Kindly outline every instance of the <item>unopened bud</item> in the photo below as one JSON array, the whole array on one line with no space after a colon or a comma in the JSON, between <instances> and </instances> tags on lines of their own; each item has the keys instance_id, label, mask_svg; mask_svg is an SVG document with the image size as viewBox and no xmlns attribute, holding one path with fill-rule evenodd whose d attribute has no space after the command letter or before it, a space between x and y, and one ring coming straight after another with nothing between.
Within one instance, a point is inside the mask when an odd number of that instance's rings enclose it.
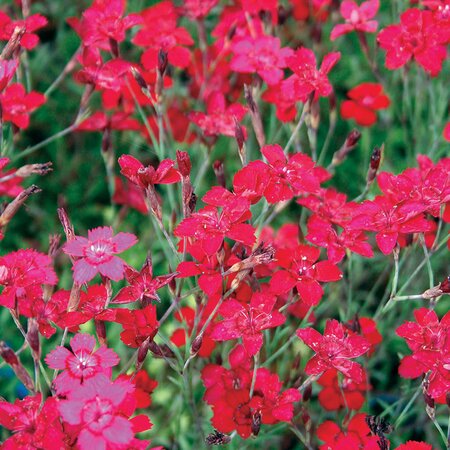
<instances>
[{"instance_id":1,"label":"unopened bud","mask_svg":"<svg viewBox=\"0 0 450 450\"><path fill-rule=\"evenodd\" d=\"M183 177L189 177L190 175L192 166L189 155L188 153L183 151L177 150L176 153L176 157L177 161L178 169L182 176Z\"/></svg>"},{"instance_id":2,"label":"unopened bud","mask_svg":"<svg viewBox=\"0 0 450 450\"><path fill-rule=\"evenodd\" d=\"M0 355L8 365L10 365L17 377L25 386L28 390L33 391L35 390L34 384L30 376L17 356L13 350L2 341L0 341Z\"/></svg>"},{"instance_id":3,"label":"unopened bud","mask_svg":"<svg viewBox=\"0 0 450 450\"><path fill-rule=\"evenodd\" d=\"M115 58L119 58L119 46L117 40L113 39L114 38L109 38L109 41L111 52L114 57Z\"/></svg>"},{"instance_id":4,"label":"unopened bud","mask_svg":"<svg viewBox=\"0 0 450 450\"><path fill-rule=\"evenodd\" d=\"M63 208L58 208L57 211L59 219L63 227L64 232L66 236L66 240L69 241L75 238L75 235L74 228L71 222L65 209Z\"/></svg>"},{"instance_id":5,"label":"unopened bud","mask_svg":"<svg viewBox=\"0 0 450 450\"><path fill-rule=\"evenodd\" d=\"M194 339L191 345L190 351L192 355L196 355L199 351L202 345L203 341L203 335L201 334Z\"/></svg>"},{"instance_id":6,"label":"unopened bud","mask_svg":"<svg viewBox=\"0 0 450 450\"><path fill-rule=\"evenodd\" d=\"M0 216L0 230L8 224L23 204L28 198L30 196L37 193L41 192L41 189L34 185L33 185L23 191L19 194L17 196L13 201L8 204Z\"/></svg>"},{"instance_id":7,"label":"unopened bud","mask_svg":"<svg viewBox=\"0 0 450 450\"><path fill-rule=\"evenodd\" d=\"M246 155L245 138L244 131L242 127L239 123L236 118L234 118L235 126L235 137L238 147L239 154L242 164L245 165L246 163Z\"/></svg>"},{"instance_id":8,"label":"unopened bud","mask_svg":"<svg viewBox=\"0 0 450 450\"><path fill-rule=\"evenodd\" d=\"M135 67L131 67L130 70L133 76L133 77L139 86L143 91L148 92L149 90L147 82L145 80L141 74Z\"/></svg>"},{"instance_id":9,"label":"unopened bud","mask_svg":"<svg viewBox=\"0 0 450 450\"><path fill-rule=\"evenodd\" d=\"M349 153L354 149L361 137L361 133L355 129L350 132L341 148L333 155L331 166L337 166L341 164L346 158Z\"/></svg>"},{"instance_id":10,"label":"unopened bud","mask_svg":"<svg viewBox=\"0 0 450 450\"><path fill-rule=\"evenodd\" d=\"M168 53L164 50L161 47L158 52L158 72L163 76L167 68L168 62Z\"/></svg>"},{"instance_id":11,"label":"unopened bud","mask_svg":"<svg viewBox=\"0 0 450 450\"><path fill-rule=\"evenodd\" d=\"M253 95L251 91L251 87L244 85L244 95L250 111L251 119L254 131L258 142L261 148L265 145L265 138L263 126L261 117L259 109L257 105L254 100Z\"/></svg>"},{"instance_id":12,"label":"unopened bud","mask_svg":"<svg viewBox=\"0 0 450 450\"><path fill-rule=\"evenodd\" d=\"M436 286L433 287L429 289L422 293L423 298L428 300L433 299L439 297L444 294L449 294L450 292L450 276L449 276Z\"/></svg>"},{"instance_id":13,"label":"unopened bud","mask_svg":"<svg viewBox=\"0 0 450 450\"><path fill-rule=\"evenodd\" d=\"M309 383L303 391L302 396L303 403L309 401L312 395L312 383Z\"/></svg>"},{"instance_id":14,"label":"unopened bud","mask_svg":"<svg viewBox=\"0 0 450 450\"><path fill-rule=\"evenodd\" d=\"M98 339L100 345L107 345L106 338L106 326L104 321L96 320L94 321L95 325L95 328Z\"/></svg>"},{"instance_id":15,"label":"unopened bud","mask_svg":"<svg viewBox=\"0 0 450 450\"><path fill-rule=\"evenodd\" d=\"M216 176L217 182L219 186L226 187L226 183L224 169L224 165L222 161L218 160L216 160L213 164L213 169Z\"/></svg>"},{"instance_id":16,"label":"unopened bud","mask_svg":"<svg viewBox=\"0 0 450 450\"><path fill-rule=\"evenodd\" d=\"M6 60L10 59L16 54L20 47L20 43L22 38L26 31L26 26L16 26L14 29L12 34L9 40L5 46L1 54L0 55L0 59Z\"/></svg>"},{"instance_id":17,"label":"unopened bud","mask_svg":"<svg viewBox=\"0 0 450 450\"><path fill-rule=\"evenodd\" d=\"M150 338L148 338L139 346L138 351L136 365L137 369L135 370L140 370L143 364L148 353L149 348L150 344Z\"/></svg>"},{"instance_id":18,"label":"unopened bud","mask_svg":"<svg viewBox=\"0 0 450 450\"><path fill-rule=\"evenodd\" d=\"M375 179L379 169L383 153L384 148L384 144L380 147L375 147L372 153L370 161L370 166L367 175L366 179L367 187L371 185Z\"/></svg>"},{"instance_id":19,"label":"unopened bud","mask_svg":"<svg viewBox=\"0 0 450 450\"><path fill-rule=\"evenodd\" d=\"M39 336L38 323L36 319L30 318L28 321L27 338L27 342L28 342L33 353L33 358L39 361L41 354Z\"/></svg>"}]
</instances>

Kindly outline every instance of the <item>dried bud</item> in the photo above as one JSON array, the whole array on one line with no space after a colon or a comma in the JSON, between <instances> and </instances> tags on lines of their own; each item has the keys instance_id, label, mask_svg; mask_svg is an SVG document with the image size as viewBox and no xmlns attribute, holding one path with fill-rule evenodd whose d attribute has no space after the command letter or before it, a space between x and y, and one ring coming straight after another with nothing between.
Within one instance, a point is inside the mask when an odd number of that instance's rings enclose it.
<instances>
[{"instance_id":1,"label":"dried bud","mask_svg":"<svg viewBox=\"0 0 450 450\"><path fill-rule=\"evenodd\" d=\"M191 172L191 167L192 167L189 155L188 153L183 151L177 150L176 153L176 157L177 161L178 169L182 176L183 177L189 177Z\"/></svg>"},{"instance_id":2,"label":"dried bud","mask_svg":"<svg viewBox=\"0 0 450 450\"><path fill-rule=\"evenodd\" d=\"M66 240L69 241L75 238L74 228L71 222L65 209L63 208L58 208L57 211L59 219L63 227L64 232L66 236Z\"/></svg>"},{"instance_id":3,"label":"dried bud","mask_svg":"<svg viewBox=\"0 0 450 450\"><path fill-rule=\"evenodd\" d=\"M5 46L1 54L0 55L0 59L6 60L10 59L16 54L20 47L20 43L22 38L26 31L26 26L16 26L14 29L12 34L9 40Z\"/></svg>"},{"instance_id":4,"label":"dried bud","mask_svg":"<svg viewBox=\"0 0 450 450\"><path fill-rule=\"evenodd\" d=\"M48 255L50 258L54 258L58 250L61 238L61 235L57 234L53 235L49 235L49 244Z\"/></svg>"},{"instance_id":5,"label":"dried bud","mask_svg":"<svg viewBox=\"0 0 450 450\"><path fill-rule=\"evenodd\" d=\"M162 224L162 206L161 201L153 185L149 185L145 191L146 195L146 199L148 203L149 208L152 212L160 224L161 222Z\"/></svg>"},{"instance_id":6,"label":"dried bud","mask_svg":"<svg viewBox=\"0 0 450 450\"><path fill-rule=\"evenodd\" d=\"M372 153L370 161L370 166L367 175L366 180L367 186L370 186L375 179L379 169L384 149L384 143L380 148L376 147L374 149Z\"/></svg>"},{"instance_id":7,"label":"dried bud","mask_svg":"<svg viewBox=\"0 0 450 450\"><path fill-rule=\"evenodd\" d=\"M206 444L210 446L217 445L223 445L227 444L232 441L230 436L220 432L218 430L214 430L214 432L208 435L205 439Z\"/></svg>"},{"instance_id":8,"label":"dried bud","mask_svg":"<svg viewBox=\"0 0 450 450\"><path fill-rule=\"evenodd\" d=\"M17 196L13 201L8 204L0 216L0 230L8 224L17 212L22 205L28 198L30 196L37 193L41 192L41 189L34 185L33 185L23 191L19 194Z\"/></svg>"},{"instance_id":9,"label":"dried bud","mask_svg":"<svg viewBox=\"0 0 450 450\"><path fill-rule=\"evenodd\" d=\"M450 276L449 276L440 283L438 285L426 290L426 291L422 293L422 297L425 299L430 300L439 297L444 294L449 294L450 292Z\"/></svg>"},{"instance_id":10,"label":"dried bud","mask_svg":"<svg viewBox=\"0 0 450 450\"><path fill-rule=\"evenodd\" d=\"M155 357L160 358L174 358L175 356L174 354L167 345L163 344L164 345L159 345L152 340L151 340L148 347L150 351L154 354Z\"/></svg>"},{"instance_id":11,"label":"dried bud","mask_svg":"<svg viewBox=\"0 0 450 450\"><path fill-rule=\"evenodd\" d=\"M435 407L435 401L427 392L425 388L423 391L423 397L425 402L427 406L428 407L434 409Z\"/></svg>"},{"instance_id":12,"label":"dried bud","mask_svg":"<svg viewBox=\"0 0 450 450\"><path fill-rule=\"evenodd\" d=\"M382 418L375 416L371 415L367 415L365 420L369 428L374 435L381 437L392 432L393 428L391 424Z\"/></svg>"},{"instance_id":13,"label":"dried bud","mask_svg":"<svg viewBox=\"0 0 450 450\"><path fill-rule=\"evenodd\" d=\"M259 109L257 105L254 100L253 96L250 86L244 85L244 92L245 98L250 110L251 119L254 131L258 142L261 148L265 145L265 136L261 117Z\"/></svg>"},{"instance_id":14,"label":"dried bud","mask_svg":"<svg viewBox=\"0 0 450 450\"><path fill-rule=\"evenodd\" d=\"M28 177L33 174L44 175L51 171L52 171L52 163L50 162L46 162L48 163L26 165L21 167L16 171L15 175L19 177L24 178Z\"/></svg>"},{"instance_id":15,"label":"dried bud","mask_svg":"<svg viewBox=\"0 0 450 450\"><path fill-rule=\"evenodd\" d=\"M194 339L191 345L190 351L192 355L194 355L198 353L202 345L203 341L203 335L201 334Z\"/></svg>"},{"instance_id":16,"label":"dried bud","mask_svg":"<svg viewBox=\"0 0 450 450\"><path fill-rule=\"evenodd\" d=\"M252 416L251 429L253 435L256 436L258 435L260 431L262 418L261 415L260 411L255 411Z\"/></svg>"},{"instance_id":17,"label":"dried bud","mask_svg":"<svg viewBox=\"0 0 450 450\"><path fill-rule=\"evenodd\" d=\"M224 165L222 161L218 160L216 160L213 164L213 169L216 176L217 182L219 186L226 187L226 183L224 169Z\"/></svg>"}]
</instances>

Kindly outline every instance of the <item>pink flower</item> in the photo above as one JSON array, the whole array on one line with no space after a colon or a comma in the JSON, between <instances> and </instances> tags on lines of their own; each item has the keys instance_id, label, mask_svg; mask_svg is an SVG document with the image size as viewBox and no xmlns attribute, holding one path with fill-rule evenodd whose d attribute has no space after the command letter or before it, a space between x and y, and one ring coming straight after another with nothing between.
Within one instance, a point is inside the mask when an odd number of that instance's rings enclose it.
<instances>
[{"instance_id":1,"label":"pink flower","mask_svg":"<svg viewBox=\"0 0 450 450\"><path fill-rule=\"evenodd\" d=\"M64 245L63 251L70 256L78 258L75 262L73 268L75 281L80 284L85 283L93 279L97 273L112 280L117 281L121 280L124 275L124 263L121 259L114 255L122 252L134 245L137 241L136 236L130 233L119 233L113 237L113 231L111 227L99 227L88 231L88 238L78 236Z\"/></svg>"},{"instance_id":2,"label":"pink flower","mask_svg":"<svg viewBox=\"0 0 450 450\"><path fill-rule=\"evenodd\" d=\"M131 394L134 389L130 382L122 380L113 383L104 376L99 376L91 380L83 386L71 393L67 400L61 401L59 407L62 419L70 425L79 426L79 430L77 444L81 450L129 447L127 446L134 438L132 423L123 415L121 405L126 400L127 394Z\"/></svg>"},{"instance_id":3,"label":"pink flower","mask_svg":"<svg viewBox=\"0 0 450 450\"><path fill-rule=\"evenodd\" d=\"M289 48L280 48L280 39L270 36L262 36L254 39L250 38L244 38L233 44L231 49L234 55L230 65L231 69L237 72L244 73L257 73L269 85L276 84L282 80L283 76L283 70L286 66L286 58L293 55L293 50Z\"/></svg>"},{"instance_id":4,"label":"pink flower","mask_svg":"<svg viewBox=\"0 0 450 450\"><path fill-rule=\"evenodd\" d=\"M374 20L368 20L374 18L379 8L379 0L370 0L363 2L359 7L356 2L351 0L345 0L341 3L340 10L342 17L346 20L346 24L339 24L335 26L331 32L330 39L333 41L343 35L353 31L371 33L375 32L379 23Z\"/></svg>"},{"instance_id":5,"label":"pink flower","mask_svg":"<svg viewBox=\"0 0 450 450\"><path fill-rule=\"evenodd\" d=\"M110 368L118 364L119 360L117 355L114 351L103 346L94 351L95 343L95 338L87 334L77 334L70 340L71 351L64 347L59 346L47 355L46 362L50 368L64 371L53 381L58 394L64 394L72 391L78 388L82 385L89 379L101 373L109 376L111 373Z\"/></svg>"}]
</instances>

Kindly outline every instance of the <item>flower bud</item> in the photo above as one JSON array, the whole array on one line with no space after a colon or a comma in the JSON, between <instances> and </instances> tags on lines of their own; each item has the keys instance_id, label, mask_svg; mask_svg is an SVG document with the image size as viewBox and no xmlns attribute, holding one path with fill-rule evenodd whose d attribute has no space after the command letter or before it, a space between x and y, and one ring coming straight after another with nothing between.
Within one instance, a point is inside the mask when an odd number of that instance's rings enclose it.
<instances>
[{"instance_id":1,"label":"flower bud","mask_svg":"<svg viewBox=\"0 0 450 450\"><path fill-rule=\"evenodd\" d=\"M224 165L222 161L218 160L216 160L213 164L213 169L216 176L217 182L219 186L226 187L226 183L224 171Z\"/></svg>"},{"instance_id":2,"label":"flower bud","mask_svg":"<svg viewBox=\"0 0 450 450\"><path fill-rule=\"evenodd\" d=\"M201 334L194 339L191 345L190 351L191 353L191 355L196 355L199 351L202 345L203 341L203 335Z\"/></svg>"},{"instance_id":3,"label":"flower bud","mask_svg":"<svg viewBox=\"0 0 450 450\"><path fill-rule=\"evenodd\" d=\"M15 353L4 341L0 341L0 355L8 365L10 365L17 377L25 386L29 390L33 392L35 388L32 379Z\"/></svg>"},{"instance_id":4,"label":"flower bud","mask_svg":"<svg viewBox=\"0 0 450 450\"><path fill-rule=\"evenodd\" d=\"M372 153L370 161L370 166L367 175L366 180L367 186L370 186L375 179L379 169L384 149L384 144L379 148L380 147L375 147Z\"/></svg>"},{"instance_id":5,"label":"flower bud","mask_svg":"<svg viewBox=\"0 0 450 450\"><path fill-rule=\"evenodd\" d=\"M27 341L29 344L33 354L33 358L36 360L39 360L41 356L41 351L39 337L38 324L36 319L30 318L28 321L27 337Z\"/></svg>"},{"instance_id":6,"label":"flower bud","mask_svg":"<svg viewBox=\"0 0 450 450\"><path fill-rule=\"evenodd\" d=\"M8 224L17 212L22 205L28 198L30 196L37 193L41 192L41 189L34 185L33 185L23 191L19 194L17 196L13 201L8 204L0 216L0 230Z\"/></svg>"},{"instance_id":7,"label":"flower bud","mask_svg":"<svg viewBox=\"0 0 450 450\"><path fill-rule=\"evenodd\" d=\"M5 46L1 54L0 55L0 59L6 60L10 59L16 54L20 47L20 43L22 38L26 31L26 26L16 26L14 29L12 34L9 40Z\"/></svg>"},{"instance_id":8,"label":"flower bud","mask_svg":"<svg viewBox=\"0 0 450 450\"><path fill-rule=\"evenodd\" d=\"M33 174L44 175L53 170L51 167L52 166L52 162L48 162L46 163L25 165L21 167L16 171L15 175L19 177L24 178L28 177Z\"/></svg>"},{"instance_id":9,"label":"flower bud","mask_svg":"<svg viewBox=\"0 0 450 450\"><path fill-rule=\"evenodd\" d=\"M257 105L254 100L253 96L250 86L244 85L244 95L247 103L249 107L251 118L252 123L258 143L262 148L265 144L265 138L263 126L261 117L259 109Z\"/></svg>"},{"instance_id":10,"label":"flower bud","mask_svg":"<svg viewBox=\"0 0 450 450\"><path fill-rule=\"evenodd\" d=\"M183 177L188 177L190 176L192 164L191 163L190 158L188 153L183 151L177 150L176 153L176 157L177 161L178 169L182 176Z\"/></svg>"},{"instance_id":11,"label":"flower bud","mask_svg":"<svg viewBox=\"0 0 450 450\"><path fill-rule=\"evenodd\" d=\"M355 129L350 132L341 148L333 155L331 166L337 166L341 164L345 160L347 156L355 147L359 141L361 137L361 133Z\"/></svg>"}]
</instances>

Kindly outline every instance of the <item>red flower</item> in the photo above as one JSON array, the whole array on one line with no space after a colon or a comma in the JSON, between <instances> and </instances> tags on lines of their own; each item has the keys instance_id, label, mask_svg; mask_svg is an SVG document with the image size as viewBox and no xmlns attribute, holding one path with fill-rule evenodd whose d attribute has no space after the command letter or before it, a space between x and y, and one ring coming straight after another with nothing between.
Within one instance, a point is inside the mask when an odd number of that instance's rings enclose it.
<instances>
[{"instance_id":1,"label":"red flower","mask_svg":"<svg viewBox=\"0 0 450 450\"><path fill-rule=\"evenodd\" d=\"M108 129L111 130L133 130L137 131L141 129L139 121L130 117L128 113L118 111L108 117L105 112L97 111L78 125L77 130L84 131L104 131Z\"/></svg>"},{"instance_id":2,"label":"red flower","mask_svg":"<svg viewBox=\"0 0 450 450\"><path fill-rule=\"evenodd\" d=\"M20 185L22 178L15 176L10 176L12 177L0 182L0 196L6 196L14 198L24 190ZM0 157L0 178L8 176L14 173L16 169L11 169L6 171L2 171L10 162L9 158L5 157Z\"/></svg>"},{"instance_id":3,"label":"red flower","mask_svg":"<svg viewBox=\"0 0 450 450\"><path fill-rule=\"evenodd\" d=\"M358 229L376 232L376 242L381 251L386 255L391 253L397 242L400 233L408 233L423 232L429 230L429 225L422 212L426 209L423 203L411 201L398 204L383 196L378 196L372 201L368 200L362 203L355 211L355 216L349 224L347 228L350 230Z\"/></svg>"},{"instance_id":4,"label":"red flower","mask_svg":"<svg viewBox=\"0 0 450 450\"><path fill-rule=\"evenodd\" d=\"M285 269L275 272L271 279L270 284L272 292L279 294L286 293L295 286L300 295L301 299L310 306L317 305L323 295L323 290L319 282L328 282L337 281L342 278L342 274L337 266L328 261L318 261L320 254L319 248L303 245L299 245L295 248L277 250L275 257L278 265Z\"/></svg>"},{"instance_id":5,"label":"red flower","mask_svg":"<svg viewBox=\"0 0 450 450\"><path fill-rule=\"evenodd\" d=\"M69 393L77 389L87 381L101 373L107 376L111 375L111 368L119 363L119 358L114 351L103 346L94 351L95 343L95 338L87 334L77 334L70 340L71 351L64 347L59 346L47 355L45 359L48 366L54 369L63 370L53 382L59 395Z\"/></svg>"},{"instance_id":6,"label":"red flower","mask_svg":"<svg viewBox=\"0 0 450 450\"><path fill-rule=\"evenodd\" d=\"M429 372L427 392L433 398L437 398L447 393L450 389L450 312L445 315L440 321L434 311L423 308L413 311L417 322L407 322L397 328L396 333L405 339L413 354L404 357L401 362L399 369L399 374L405 378L416 378L428 372Z\"/></svg>"},{"instance_id":7,"label":"red flower","mask_svg":"<svg viewBox=\"0 0 450 450\"><path fill-rule=\"evenodd\" d=\"M139 370L136 374L128 375L121 375L116 379L120 380L123 379L131 381L135 385L135 390L134 394L136 401L136 408L148 408L152 402L151 395L158 385L157 381L150 378L146 370Z\"/></svg>"},{"instance_id":8,"label":"red flower","mask_svg":"<svg viewBox=\"0 0 450 450\"><path fill-rule=\"evenodd\" d=\"M141 58L142 65L148 70L156 69L158 64L158 53L161 49L167 53L169 63L177 67L186 68L189 64L191 58L190 51L185 47L195 44L188 31L182 27L177 27L177 16L175 8L171 1L163 1L155 5L140 12L143 22L142 26L133 39L132 43L139 46L147 47Z\"/></svg>"},{"instance_id":9,"label":"red flower","mask_svg":"<svg viewBox=\"0 0 450 450\"><path fill-rule=\"evenodd\" d=\"M372 388L367 382L365 371L363 374L361 383L357 383L350 378L345 378L345 376L341 382L338 378L338 371L334 368L325 371L322 376L318 379L317 383L323 387L318 396L320 404L327 410L330 411L338 410L342 408L347 408L351 410L357 410L361 409L366 400L365 393Z\"/></svg>"},{"instance_id":10,"label":"red flower","mask_svg":"<svg viewBox=\"0 0 450 450\"><path fill-rule=\"evenodd\" d=\"M287 318L277 311L273 311L276 301L276 297L269 294L259 293L254 293L248 306L244 306L236 300L230 299L225 301L221 306L219 310L224 319L216 324L211 336L214 340L225 341L242 337L244 347L250 357L259 352L263 344L263 336L262 331L266 329L276 327L282 325Z\"/></svg>"},{"instance_id":11,"label":"red flower","mask_svg":"<svg viewBox=\"0 0 450 450\"><path fill-rule=\"evenodd\" d=\"M397 69L405 65L410 59L414 58L418 64L422 66L431 76L437 76L442 69L442 65L447 53L445 45L449 37L447 33L436 25L432 12L413 8L406 11L400 16L400 24L394 25L390 25L382 30L378 35L377 41L381 48L386 49L386 67L391 70Z\"/></svg>"},{"instance_id":12,"label":"red flower","mask_svg":"<svg viewBox=\"0 0 450 450\"><path fill-rule=\"evenodd\" d=\"M2 92L5 88L14 75L20 62L16 59L10 60L5 60L1 59L0 62L0 92Z\"/></svg>"},{"instance_id":13,"label":"red flower","mask_svg":"<svg viewBox=\"0 0 450 450\"><path fill-rule=\"evenodd\" d=\"M11 122L19 128L24 129L28 127L30 121L29 114L46 102L46 98L43 94L33 91L27 94L24 87L19 83L14 83L9 85L0 96L0 103L2 108L3 120L7 122Z\"/></svg>"},{"instance_id":14,"label":"red flower","mask_svg":"<svg viewBox=\"0 0 450 450\"><path fill-rule=\"evenodd\" d=\"M125 267L125 277L130 286L123 287L113 300L112 303L121 304L135 302L135 301L146 302L153 300L159 300L157 291L169 283L176 275L176 273L172 273L164 276L153 277L153 271L151 259L147 258L140 272L137 271L129 266Z\"/></svg>"},{"instance_id":15,"label":"red flower","mask_svg":"<svg viewBox=\"0 0 450 450\"><path fill-rule=\"evenodd\" d=\"M379 0L372 0L364 1L359 7L356 2L351 0L344 0L340 6L340 10L342 17L346 20L346 24L339 24L334 27L331 32L330 38L332 41L345 34L355 31L359 32L372 33L376 31L378 24L378 22L374 20L368 20L374 18L378 11L379 7Z\"/></svg>"},{"instance_id":16,"label":"red flower","mask_svg":"<svg viewBox=\"0 0 450 450\"><path fill-rule=\"evenodd\" d=\"M213 413L212 424L218 430L224 433L228 433L236 430L241 437L245 439L249 437L254 429L252 425L257 417L261 424L273 424L282 421L290 422L293 416L293 403L300 400L300 393L295 389L289 389L281 393L282 385L277 375L271 373L265 368L258 368L253 395L250 399L250 389L252 381L251 367L248 356L242 346L237 346L230 353L229 358L231 369L227 370L222 366L208 364L202 371L202 379L206 389L204 398L208 404L212 405Z\"/></svg>"},{"instance_id":17,"label":"red flower","mask_svg":"<svg viewBox=\"0 0 450 450\"><path fill-rule=\"evenodd\" d=\"M349 335L344 326L337 321L333 319L327 321L323 336L318 332L311 328L297 330L297 336L309 347L316 353L308 362L305 368L305 372L309 375L320 375L326 370L334 367L347 377L352 379L356 383L362 383L364 372L359 364L350 360L364 354L369 350L370 346L369 342L361 336L353 334Z\"/></svg>"},{"instance_id":18,"label":"red flower","mask_svg":"<svg viewBox=\"0 0 450 450\"><path fill-rule=\"evenodd\" d=\"M329 13L329 8L333 0L289 0L293 7L293 13L296 20L304 21L309 18L313 20L313 21L324 22L328 19Z\"/></svg>"},{"instance_id":19,"label":"red flower","mask_svg":"<svg viewBox=\"0 0 450 450\"><path fill-rule=\"evenodd\" d=\"M0 11L0 40L8 41L11 37L16 27L25 28L25 33L21 36L20 44L24 49L30 50L37 46L39 42L39 37L34 32L46 26L48 22L46 18L39 14L35 14L28 17L24 20L13 21L4 11Z\"/></svg>"},{"instance_id":20,"label":"red flower","mask_svg":"<svg viewBox=\"0 0 450 450\"><path fill-rule=\"evenodd\" d=\"M126 401L126 397L133 393L134 387L123 379L113 383L101 375L93 379L89 380L86 384L71 393L67 400L60 401L59 408L63 420L69 425L76 426L79 431L77 435L77 444L81 450L88 450L94 448L101 449L123 447L128 448L134 437L132 422L127 419L128 414L124 414L125 409L122 404Z\"/></svg>"},{"instance_id":21,"label":"red flower","mask_svg":"<svg viewBox=\"0 0 450 450\"><path fill-rule=\"evenodd\" d=\"M294 88L293 95L301 101L305 102L310 94L315 91L315 98L322 96L326 97L330 95L332 91L332 87L328 79L328 74L333 67L339 60L341 55L340 52L329 53L323 59L320 69L317 69L316 58L312 50L303 47L295 51L294 55L287 59L288 67L298 76L294 79L293 88Z\"/></svg>"},{"instance_id":22,"label":"red flower","mask_svg":"<svg viewBox=\"0 0 450 450\"><path fill-rule=\"evenodd\" d=\"M56 285L57 279L55 272L51 266L52 262L51 257L31 249L24 249L16 252L12 252L0 258L0 285L5 287L0 295L0 305L13 309L18 301L20 309L22 303L32 302L36 298L42 297L42 285Z\"/></svg>"},{"instance_id":23,"label":"red flower","mask_svg":"<svg viewBox=\"0 0 450 450\"><path fill-rule=\"evenodd\" d=\"M372 434L365 420L367 414L361 413L355 415L349 422L346 428L346 431L342 431L337 424L331 421L324 421L317 429L317 437L322 441L326 443L318 448L321 450L348 450L352 449L377 450L381 448L379 444L379 437L370 435Z\"/></svg>"},{"instance_id":24,"label":"red flower","mask_svg":"<svg viewBox=\"0 0 450 450\"><path fill-rule=\"evenodd\" d=\"M268 161L267 167L268 181L263 178L265 186L263 194L269 203L276 203L280 201L291 199L295 195L299 195L306 192L311 193L318 191L320 187L320 182L323 181L323 174L322 169L315 166L315 164L309 156L303 153L296 153L287 157L280 145L267 145L261 148L261 152ZM249 164L252 169L260 163L257 161Z\"/></svg>"},{"instance_id":25,"label":"red flower","mask_svg":"<svg viewBox=\"0 0 450 450\"><path fill-rule=\"evenodd\" d=\"M11 437L2 443L2 448L6 450L11 450L44 448L50 450L58 450L65 447L65 437L62 427L58 410L57 399L53 397L48 397L42 405L42 395L39 393L32 397L30 396L26 397L22 400L16 400L13 405L5 401L0 401L0 425L15 433Z\"/></svg>"},{"instance_id":26,"label":"red flower","mask_svg":"<svg viewBox=\"0 0 450 450\"><path fill-rule=\"evenodd\" d=\"M347 249L353 252L369 258L373 257L373 252L371 246L367 241L367 237L363 232L356 230L350 230L348 231L344 229L339 236L337 232L330 223L322 219L316 215L312 215L308 221L308 234L304 237L315 245L326 248L328 260L332 263L339 263L345 256Z\"/></svg>"},{"instance_id":27,"label":"red flower","mask_svg":"<svg viewBox=\"0 0 450 450\"><path fill-rule=\"evenodd\" d=\"M225 237L229 238L249 246L251 246L255 243L254 228L250 224L242 223L250 217L249 204L245 198L235 197L223 205L221 212L217 206L206 206L182 221L174 231L174 235L180 238L195 238L195 239L207 255L213 255L219 250Z\"/></svg>"},{"instance_id":28,"label":"red flower","mask_svg":"<svg viewBox=\"0 0 450 450\"><path fill-rule=\"evenodd\" d=\"M115 177L115 190L112 199L113 202L120 205L125 205L135 209L141 213L145 215L149 212L149 210L145 200L144 192L136 185L132 183L127 181L124 183L120 177Z\"/></svg>"},{"instance_id":29,"label":"red flower","mask_svg":"<svg viewBox=\"0 0 450 450\"><path fill-rule=\"evenodd\" d=\"M138 160L130 155L123 155L119 158L118 162L121 168L121 174L123 175L133 183L143 188L145 188L158 184L172 184L178 182L181 178L179 172L173 168L175 162L169 159L162 160L157 169L151 166L146 167Z\"/></svg>"},{"instance_id":30,"label":"red flower","mask_svg":"<svg viewBox=\"0 0 450 450\"><path fill-rule=\"evenodd\" d=\"M121 324L124 330L121 334L121 340L127 345L131 347L137 348L148 338L152 339L156 334L158 330L158 323L156 315L156 309L154 305L149 305L140 310L116 309L114 321Z\"/></svg>"},{"instance_id":31,"label":"red flower","mask_svg":"<svg viewBox=\"0 0 450 450\"><path fill-rule=\"evenodd\" d=\"M142 19L138 14L131 14L125 17L122 17L125 11L126 5L126 0L94 0L92 6L83 12L83 16L81 20L74 18L68 19L69 24L74 28L81 38L85 47L95 46L103 50L111 51L111 41L120 42L125 41L125 34L126 30L141 23Z\"/></svg>"},{"instance_id":32,"label":"red flower","mask_svg":"<svg viewBox=\"0 0 450 450\"><path fill-rule=\"evenodd\" d=\"M359 126L372 126L377 120L376 110L389 108L390 103L390 99L384 94L382 85L377 83L363 83L351 89L347 94L351 100L344 101L341 105L341 116L345 119L354 119Z\"/></svg>"},{"instance_id":33,"label":"red flower","mask_svg":"<svg viewBox=\"0 0 450 450\"><path fill-rule=\"evenodd\" d=\"M286 59L294 54L291 48L281 48L279 38L268 36L262 36L255 38L248 38L240 39L231 46L231 50L233 53L233 58L230 63L231 69L237 72L244 73L257 73L269 85L274 85L281 81L283 77L283 70L286 66Z\"/></svg>"},{"instance_id":34,"label":"red flower","mask_svg":"<svg viewBox=\"0 0 450 450\"><path fill-rule=\"evenodd\" d=\"M80 284L85 283L93 279L97 273L112 280L117 281L121 280L124 275L125 267L123 261L115 255L124 251L134 245L137 241L136 236L130 233L119 233L113 237L113 231L111 227L99 227L88 231L88 238L77 236L72 240L67 242L63 247L63 251L70 256L78 258L75 262L73 268L75 281Z\"/></svg>"},{"instance_id":35,"label":"red flower","mask_svg":"<svg viewBox=\"0 0 450 450\"><path fill-rule=\"evenodd\" d=\"M443 132L443 136L446 141L450 142L450 122L448 122L445 126Z\"/></svg>"},{"instance_id":36,"label":"red flower","mask_svg":"<svg viewBox=\"0 0 450 450\"><path fill-rule=\"evenodd\" d=\"M429 444L423 442L413 441L408 441L404 444L402 444L394 449L397 450L432 450L432 446Z\"/></svg>"},{"instance_id":37,"label":"red flower","mask_svg":"<svg viewBox=\"0 0 450 450\"><path fill-rule=\"evenodd\" d=\"M227 106L224 95L219 92L214 92L207 98L206 109L207 113L196 111L190 112L188 115L189 120L198 126L206 136L214 136L223 135L233 137L235 136L236 121L240 122L248 111L242 104L234 103ZM246 131L245 127L242 127L245 136L246 135Z\"/></svg>"}]
</instances>

